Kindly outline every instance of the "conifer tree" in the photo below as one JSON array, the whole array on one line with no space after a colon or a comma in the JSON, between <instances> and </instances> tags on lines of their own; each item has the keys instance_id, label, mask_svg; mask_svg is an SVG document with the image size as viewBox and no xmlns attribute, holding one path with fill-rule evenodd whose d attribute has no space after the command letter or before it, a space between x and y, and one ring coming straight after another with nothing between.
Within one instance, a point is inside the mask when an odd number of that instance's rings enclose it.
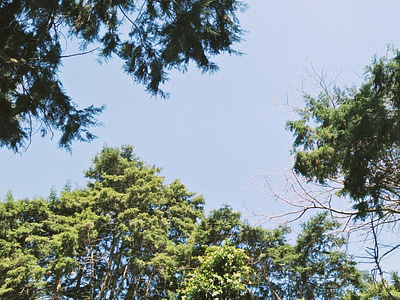
<instances>
[{"instance_id":1,"label":"conifer tree","mask_svg":"<svg viewBox=\"0 0 400 300\"><path fill-rule=\"evenodd\" d=\"M97 51L100 59L104 61L114 56L121 58L124 64L123 69L136 82L144 85L150 94L166 96L159 86L168 79L168 71L172 69L185 70L191 61L203 72L216 71L218 66L210 60L215 56L225 52L236 53L231 46L241 40L242 32L237 17L237 12L245 7L241 2L234 0L213 1L205 0L194 0L182 1L162 0L128 1L124 0L112 1L84 0L4 0L0 5L0 147L6 147L16 151L25 146L34 131L44 135L58 131L62 134L58 146L69 149L74 140L89 141L96 137L88 130L97 124L95 117L105 108L92 106L82 109L78 108L63 88L58 74L61 63L66 57ZM82 52L65 54L61 41L65 41L65 35L81 45Z\"/></svg>"}]
</instances>

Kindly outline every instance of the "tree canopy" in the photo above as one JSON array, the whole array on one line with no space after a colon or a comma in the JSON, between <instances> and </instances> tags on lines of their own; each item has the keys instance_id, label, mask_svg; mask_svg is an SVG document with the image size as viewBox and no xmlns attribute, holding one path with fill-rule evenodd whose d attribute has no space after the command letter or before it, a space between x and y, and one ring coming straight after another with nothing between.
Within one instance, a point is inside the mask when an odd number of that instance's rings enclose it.
<instances>
[{"instance_id":1,"label":"tree canopy","mask_svg":"<svg viewBox=\"0 0 400 300\"><path fill-rule=\"evenodd\" d=\"M314 74L319 82L322 90L319 95L314 96L304 93L305 107L297 110L300 119L287 122L287 128L294 133L293 152L295 156L294 171L309 182L313 182L319 185L316 192L310 192L297 180L305 200L300 206L302 212L309 209L322 209L346 219L353 231L363 230L372 245L365 248L366 253L375 265L373 271L374 277L379 274L380 284L369 288L371 292L384 288L382 299L398 299L398 290L389 284L382 266L382 260L399 248L398 240L382 236L387 227L391 233L395 233L399 225L400 178L398 172L400 165L400 113L400 51L388 49L387 56L380 58L375 57L371 65L366 68L364 81L360 86L341 89L336 86L332 88L324 81L324 76ZM350 201L352 209L345 209L334 203L340 198L334 197L334 193L338 196ZM363 295L368 298L371 294L366 291Z\"/></svg>"},{"instance_id":2,"label":"tree canopy","mask_svg":"<svg viewBox=\"0 0 400 300\"><path fill-rule=\"evenodd\" d=\"M186 266L187 252L191 249L188 240L196 226L197 219L203 216L203 198L188 191L178 180L168 185L163 183L163 178L157 175L159 169L147 165L133 154L131 146L118 149L106 148L94 159L94 164L86 173L88 177L94 179L85 190L71 190L67 187L59 197L53 195L46 200L41 199L14 201L10 196L5 203L0 203L1 225L0 243L1 247L0 282L0 297L6 299L37 299L41 297L59 299L162 299L176 290Z\"/></svg>"},{"instance_id":3,"label":"tree canopy","mask_svg":"<svg viewBox=\"0 0 400 300\"><path fill-rule=\"evenodd\" d=\"M288 129L292 131L295 137L294 146L295 159L294 170L309 180L325 184L334 182L340 184L340 195L346 195L355 201L354 206L359 217L364 217L375 213L380 217L395 218L400 213L399 204L400 178L398 174L400 163L400 114L400 54L396 49L386 57L376 58L366 70L365 82L358 88L347 88L342 90L336 87L331 91L325 89L316 97L304 94L305 108L297 110L301 119L287 123Z\"/></svg>"},{"instance_id":4,"label":"tree canopy","mask_svg":"<svg viewBox=\"0 0 400 300\"><path fill-rule=\"evenodd\" d=\"M159 85L168 80L168 71L172 69L185 70L191 61L203 72L215 71L218 67L211 60L213 56L223 53L237 53L231 46L240 40L243 33L236 15L245 5L236 0L188 0L182 1L162 0L128 1L124 0L110 1L87 0L83 1L61 0L57 1L35 0L4 0L0 4L0 146L17 151L28 143L33 133L38 132L43 136L58 130L61 134L59 146L69 149L73 140L89 141L96 137L88 129L98 124L94 117L105 108L90 106L80 110L65 91L58 76L59 67L63 59L73 54L65 54L61 41L66 35L81 44L81 55L91 46L99 52L100 59L107 60L114 55L122 59L124 71L131 76L135 82L145 85L147 91L151 94L165 96Z\"/></svg>"},{"instance_id":5,"label":"tree canopy","mask_svg":"<svg viewBox=\"0 0 400 300\"><path fill-rule=\"evenodd\" d=\"M176 180L169 184L164 183L157 167L147 164L135 155L131 146L118 148L105 147L94 159L92 165L85 173L90 180L86 188L73 190L67 185L59 196L53 191L47 199L14 200L10 194L0 205L0 297L6 299L132 299L262 299L338 299L348 292L358 296L361 285L361 273L356 269L354 260L345 252L346 241L332 234L339 224L328 219L326 214L317 216L305 223L293 246L287 241L288 227L282 226L272 230L250 225L228 206L210 212L208 216L204 216L204 200Z\"/></svg>"}]
</instances>

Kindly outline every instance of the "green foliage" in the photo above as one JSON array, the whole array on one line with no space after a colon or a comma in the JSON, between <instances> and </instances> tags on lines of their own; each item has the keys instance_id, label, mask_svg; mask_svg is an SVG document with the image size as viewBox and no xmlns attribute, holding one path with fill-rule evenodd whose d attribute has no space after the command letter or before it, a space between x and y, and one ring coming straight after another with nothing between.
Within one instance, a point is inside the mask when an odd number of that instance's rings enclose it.
<instances>
[{"instance_id":1,"label":"green foliage","mask_svg":"<svg viewBox=\"0 0 400 300\"><path fill-rule=\"evenodd\" d=\"M249 263L253 271L250 278L251 284L248 285L248 289L251 295L248 299L283 299L290 296L289 290L292 283L289 278L290 272L290 263L295 257L294 247L286 241L286 236L291 230L287 227L282 226L272 231L265 229L244 224L240 234L240 241L239 246L244 249L249 258Z\"/></svg>"},{"instance_id":2,"label":"green foliage","mask_svg":"<svg viewBox=\"0 0 400 300\"><path fill-rule=\"evenodd\" d=\"M307 107L298 110L300 120L287 122L287 128L293 132L295 137L294 146L295 159L294 170L310 180L326 183L330 180L343 182L341 194L350 196L355 202L355 207L359 217L364 217L371 212L383 213L398 210L396 205L398 199L400 178L397 171L399 167L400 119L399 111L400 105L400 53L394 50L392 58L375 59L371 66L367 68L365 82L357 89L353 88L342 91L336 88L332 92L325 90L315 98L308 95L303 96Z\"/></svg>"},{"instance_id":3,"label":"green foliage","mask_svg":"<svg viewBox=\"0 0 400 300\"><path fill-rule=\"evenodd\" d=\"M348 300L367 300L371 299L378 300L391 300L400 298L400 291L399 278L397 272L391 274L391 277L389 281L382 282L377 282L372 279L370 275L364 274L363 279L363 283L362 288L358 291L349 291L343 299ZM390 291L391 295L389 295L388 290ZM385 284L388 288L383 285Z\"/></svg>"},{"instance_id":4,"label":"green foliage","mask_svg":"<svg viewBox=\"0 0 400 300\"><path fill-rule=\"evenodd\" d=\"M36 299L40 294L40 289L44 285L43 278L45 274L45 267L48 262L47 254L50 246L42 235L44 231L41 221L47 217L47 205L43 200L31 201L14 201L11 197L4 203L0 203L0 253L1 257L0 262L0 298L5 299Z\"/></svg>"},{"instance_id":5,"label":"green foliage","mask_svg":"<svg viewBox=\"0 0 400 300\"><path fill-rule=\"evenodd\" d=\"M181 292L182 299L204 300L209 299L229 300L238 299L243 299L251 270L246 263L248 258L243 250L226 243L222 246L212 246L208 248L203 256L199 257L200 266L193 272L189 274L184 284L184 288Z\"/></svg>"},{"instance_id":6,"label":"green foliage","mask_svg":"<svg viewBox=\"0 0 400 300\"><path fill-rule=\"evenodd\" d=\"M11 199L5 203L0 203L1 222L0 297L6 299L35 299L42 295L56 299L157 299L167 297L177 289L180 278L184 272L186 257L191 247L187 240L192 234L197 222L203 215L203 198L190 192L177 180L168 185L163 183L163 178L157 175L159 169L147 165L132 153L132 147L112 148L105 147L94 160L93 165L86 173L92 180L87 189L71 191L67 189L58 197L53 196L47 200L15 201Z\"/></svg>"},{"instance_id":7,"label":"green foliage","mask_svg":"<svg viewBox=\"0 0 400 300\"><path fill-rule=\"evenodd\" d=\"M194 237L195 255L203 256L209 247L221 247L226 242L225 237L231 245L243 250L248 258L247 263L252 269L243 299L291 299L296 300L300 298L309 299L340 299L349 290L357 291L361 285L361 274L356 268L354 260L345 252L346 240L333 234L339 227L338 223L328 219L327 214L320 214L303 224L303 229L297 238L295 246L288 243L286 237L291 232L287 226L281 226L272 231L256 226L252 226L241 220L240 214L232 211L231 207L225 206L218 210L211 211L208 217L201 222ZM199 267L194 260L194 268Z\"/></svg>"},{"instance_id":8,"label":"green foliage","mask_svg":"<svg viewBox=\"0 0 400 300\"><path fill-rule=\"evenodd\" d=\"M90 44L98 48L101 61L116 55L124 61L124 70L137 82L145 85L148 92L154 95L166 96L158 87L168 79L168 71L172 69L185 70L192 60L202 72L213 71L218 68L210 59L223 52L236 53L231 47L233 43L240 41L242 33L236 15L237 11L242 9L246 6L237 0L217 1L213 0L165 1L105 1L87 0L83 1L61 0L57 1L29 0L5 0L0 3L0 84L0 146L9 148L16 151L27 144L32 133L38 131L43 136L50 132L58 131L62 134L59 143L60 147L70 148L73 140L91 141L95 137L88 129L98 124L93 117L105 109L91 106L84 109L78 109L63 89L62 84L57 75L64 56L60 40L66 35L81 43L81 55Z\"/></svg>"},{"instance_id":9,"label":"green foliage","mask_svg":"<svg viewBox=\"0 0 400 300\"><path fill-rule=\"evenodd\" d=\"M199 225L194 238L199 251L201 251L195 255L200 255L204 253L202 249L204 245L205 246L212 246L214 245L219 246L223 244L228 240L232 243L238 243L239 235L242 229L243 223L241 220L241 214L238 212L233 212L229 206L225 205L225 206L217 210L212 210L208 217L202 220Z\"/></svg>"},{"instance_id":10,"label":"green foliage","mask_svg":"<svg viewBox=\"0 0 400 300\"><path fill-rule=\"evenodd\" d=\"M327 219L327 213L316 215L307 222L303 224L303 229L297 239L295 247L295 255L290 263L290 268L293 273L289 276L294 283L292 294L296 294L298 298L305 299L340 299L349 287L357 288L361 286L361 273L356 269L354 260L342 249L346 244L345 238L335 236L334 231L340 227L338 222Z\"/></svg>"},{"instance_id":11,"label":"green foliage","mask_svg":"<svg viewBox=\"0 0 400 300\"><path fill-rule=\"evenodd\" d=\"M90 180L86 189L72 190L68 185L58 197L53 190L48 199L14 200L10 193L5 202L0 202L0 299L7 299L127 299L175 299L180 297L186 299L337 299L348 291L352 291L354 295L360 295L359 274L351 257L341 249L346 245L345 240L331 234L339 226L325 215L318 215L305 223L295 245L289 244L286 239L290 229L284 226L272 230L250 225L242 220L240 213L233 211L228 205L213 211L205 218L203 214L204 199L190 192L178 179L167 185L156 167L148 165L133 153L133 147L127 146L119 148L104 147L85 174ZM392 277L397 278L393 286L398 287L398 277Z\"/></svg>"}]
</instances>

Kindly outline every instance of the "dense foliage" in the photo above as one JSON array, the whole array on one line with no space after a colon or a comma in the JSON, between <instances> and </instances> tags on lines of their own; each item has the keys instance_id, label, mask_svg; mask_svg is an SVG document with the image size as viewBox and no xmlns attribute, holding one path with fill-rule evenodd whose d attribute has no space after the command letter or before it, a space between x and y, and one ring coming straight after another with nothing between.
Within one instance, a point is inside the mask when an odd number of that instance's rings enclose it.
<instances>
[{"instance_id":1,"label":"dense foliage","mask_svg":"<svg viewBox=\"0 0 400 300\"><path fill-rule=\"evenodd\" d=\"M51 197L46 201L42 199L15 201L10 198L5 203L1 203L1 280L0 297L4 299L33 299L50 296L54 299L160 299L178 288L179 274L183 274L185 264L179 263L185 260L185 253L189 247L187 240L195 227L197 219L202 216L203 199L191 193L178 181L165 185L162 178L157 175L158 169L147 165L134 156L130 147L119 149L106 148L96 157L93 167L87 171L87 177L95 179L86 190L65 190L60 197Z\"/></svg>"},{"instance_id":2,"label":"dense foliage","mask_svg":"<svg viewBox=\"0 0 400 300\"><path fill-rule=\"evenodd\" d=\"M27 143L34 132L38 131L43 135L57 130L62 133L59 146L69 148L74 139L88 141L95 137L88 129L97 124L94 116L102 111L103 107L97 108L92 106L79 110L63 89L62 84L57 75L63 58L74 54L65 54L61 43L67 35L81 44L81 52L75 54L81 54L91 45L99 51L100 59L106 60L114 55L123 59L125 72L132 76L133 80L146 86L147 91L155 95L164 95L159 86L168 79L168 70L174 69L185 70L192 60L202 72L213 71L218 68L210 58L224 52L233 53L232 44L239 41L242 34L236 14L245 5L235 0L187 0L183 1L161 0L129 1L125 0L109 1L87 0L82 1L68 0L51 1L47 0L5 0L0 2L0 145L16 151Z\"/></svg>"},{"instance_id":3,"label":"dense foliage","mask_svg":"<svg viewBox=\"0 0 400 300\"><path fill-rule=\"evenodd\" d=\"M326 89L316 97L304 95L306 107L298 110L300 120L288 122L288 127L294 134L295 171L309 179L323 184L333 182L341 184L340 194L350 196L355 202L354 206L360 218L370 214L393 217L397 219L396 215L400 212L399 207L400 178L398 174L400 163L400 88L400 55L399 51L394 51L392 56L376 59L367 69L365 82L358 88L351 88L343 90L336 88L332 91Z\"/></svg>"},{"instance_id":4,"label":"dense foliage","mask_svg":"<svg viewBox=\"0 0 400 300\"><path fill-rule=\"evenodd\" d=\"M348 291L343 300L367 300L371 299L378 300L395 300L400 299L400 279L397 272L391 274L389 282L385 282L385 287L383 282L377 282L373 280L370 276L364 275L362 287L359 291Z\"/></svg>"},{"instance_id":5,"label":"dense foliage","mask_svg":"<svg viewBox=\"0 0 400 300\"><path fill-rule=\"evenodd\" d=\"M127 146L120 148L105 148L96 156L86 174L90 181L85 189L72 190L68 185L58 197L54 192L46 199L14 200L10 194L0 205L0 298L5 299L176 299L183 297L187 299L217 299L217 294L223 299L291 299L338 299L347 292L357 295L361 282L361 275L351 257L344 251L345 241L332 233L339 226L325 215L318 215L306 222L294 245L289 244L286 239L290 230L286 227L280 227L272 231L248 224L242 220L240 214L227 207L212 211L206 218L203 211L204 199L187 190L183 184L176 180L169 184L164 183L158 168L146 164L133 153L132 147Z\"/></svg>"},{"instance_id":6,"label":"dense foliage","mask_svg":"<svg viewBox=\"0 0 400 300\"><path fill-rule=\"evenodd\" d=\"M247 257L244 251L228 244L220 246L211 246L207 248L204 256L199 257L199 261L200 265L193 273L189 273L185 283L184 289L181 291L182 299L189 300L189 299L198 300L218 299L225 300L244 299L246 292L246 283L248 283L250 268L247 264Z\"/></svg>"},{"instance_id":7,"label":"dense foliage","mask_svg":"<svg viewBox=\"0 0 400 300\"><path fill-rule=\"evenodd\" d=\"M302 206L302 211L316 208L328 211L347 219L349 225L353 221L352 230L362 230L371 246L366 246L365 251L375 266L373 274L380 277L380 283L371 283L359 294L352 294L351 299L370 299L378 293L377 299L400 299L398 287L389 283L382 265L382 260L399 249L397 238L386 237L383 242L383 232L388 228L390 233L394 234L398 231L400 211L400 179L398 172L400 165L400 51L388 49L387 56L380 58L374 58L373 62L366 70L364 81L358 88L354 87L342 89L333 87L325 81L325 75L311 74L319 83L321 91L316 97L304 92L305 107L297 110L300 119L287 122L287 128L294 133L293 152L295 156L294 171L309 182L317 183L317 193L307 193L304 185L297 180L305 194L307 205ZM339 200L334 194L350 201L353 209L347 209L334 202Z\"/></svg>"}]
</instances>

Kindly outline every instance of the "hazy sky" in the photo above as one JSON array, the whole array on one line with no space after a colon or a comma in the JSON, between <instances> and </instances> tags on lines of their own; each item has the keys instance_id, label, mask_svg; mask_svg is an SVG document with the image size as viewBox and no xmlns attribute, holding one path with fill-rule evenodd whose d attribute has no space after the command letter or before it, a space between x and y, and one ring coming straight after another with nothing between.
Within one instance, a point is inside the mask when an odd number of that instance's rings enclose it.
<instances>
[{"instance_id":1,"label":"hazy sky","mask_svg":"<svg viewBox=\"0 0 400 300\"><path fill-rule=\"evenodd\" d=\"M194 67L184 74L172 72L170 81L162 88L172 96L167 100L150 98L142 86L133 85L131 78L121 71L121 63L117 60L98 65L95 54L66 59L60 76L68 93L80 107L107 104L107 110L98 118L105 126L93 130L100 137L92 143L74 143L72 155L57 147L57 139L35 137L27 152L16 155L5 149L0 150L0 194L2 198L10 189L15 198L47 196L53 186L59 192L70 179L73 187L84 187L86 182L82 172L91 165L91 160L104 144L115 146L126 144L134 145L137 154L149 163L163 168L162 174L168 183L177 177L191 190L204 195L208 209L218 208L225 203L243 211L245 207L251 210L259 208L268 213L268 203L261 193L253 191L253 182L261 178L260 171L278 172L290 166L291 133L285 131L285 121L292 117L286 104L298 103L296 88L301 87L306 68L312 63L318 72L325 67L331 77L340 74L337 83L349 85L360 83L364 67L370 64L373 54L384 55L388 44L399 46L400 30L400 1L343 0L339 1L282 1L250 0L248 12L239 15L243 29L248 31L243 42L236 45L236 49L245 52L244 56L223 56L215 58L221 70L213 75L201 75ZM67 42L67 54L71 54L74 48L71 42Z\"/></svg>"}]
</instances>

